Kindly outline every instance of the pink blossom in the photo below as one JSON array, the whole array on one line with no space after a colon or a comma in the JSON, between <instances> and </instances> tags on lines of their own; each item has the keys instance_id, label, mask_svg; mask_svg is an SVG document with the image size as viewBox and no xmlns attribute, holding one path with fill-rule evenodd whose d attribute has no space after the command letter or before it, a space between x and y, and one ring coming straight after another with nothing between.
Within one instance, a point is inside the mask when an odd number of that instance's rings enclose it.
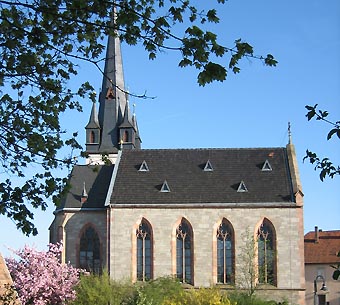
<instances>
[{"instance_id":1,"label":"pink blossom","mask_svg":"<svg viewBox=\"0 0 340 305\"><path fill-rule=\"evenodd\" d=\"M22 249L13 252L20 259L7 258L6 263L13 279L15 288L23 305L33 304L38 305L60 305L64 304L68 301L74 300L76 296L74 289L79 280L79 274L80 270L73 267L69 264L62 264L60 261L63 245L59 243L57 244L50 244L48 252L42 251L37 251L36 249L26 246Z\"/></svg>"}]
</instances>

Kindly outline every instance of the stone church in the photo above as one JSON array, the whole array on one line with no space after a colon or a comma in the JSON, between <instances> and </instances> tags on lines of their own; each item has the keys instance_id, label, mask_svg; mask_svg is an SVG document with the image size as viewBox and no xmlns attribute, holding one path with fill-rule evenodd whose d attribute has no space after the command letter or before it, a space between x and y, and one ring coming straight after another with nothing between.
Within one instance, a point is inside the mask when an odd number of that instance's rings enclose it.
<instances>
[{"instance_id":1,"label":"stone church","mask_svg":"<svg viewBox=\"0 0 340 305\"><path fill-rule=\"evenodd\" d=\"M50 242L64 241L63 261L71 262L74 266L97 272L105 268L114 280L129 279L133 282L171 275L190 287L204 287L215 285L225 288L242 287L247 290L244 253L249 251L254 253L251 261L255 271L255 281L258 293L273 299L281 300L286 299L293 304L304 304L304 257L303 198L294 147L290 140L286 147L268 148L168 149L142 149L140 135L135 114L130 111L127 92L125 91L120 44L119 38L109 37L102 88L99 98L99 110L94 103L86 128L86 165L76 165L70 176L71 189L54 213L55 217L50 229Z\"/></svg>"}]
</instances>

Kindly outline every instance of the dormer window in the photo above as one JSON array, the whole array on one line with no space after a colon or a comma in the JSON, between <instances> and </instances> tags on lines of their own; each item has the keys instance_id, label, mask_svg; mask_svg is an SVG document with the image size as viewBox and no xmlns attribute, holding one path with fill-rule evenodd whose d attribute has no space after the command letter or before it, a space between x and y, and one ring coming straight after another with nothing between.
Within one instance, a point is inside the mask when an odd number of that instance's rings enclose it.
<instances>
[{"instance_id":1,"label":"dormer window","mask_svg":"<svg viewBox=\"0 0 340 305\"><path fill-rule=\"evenodd\" d=\"M272 168L268 160L266 160L263 165L262 167L262 171L272 171Z\"/></svg>"},{"instance_id":2,"label":"dormer window","mask_svg":"<svg viewBox=\"0 0 340 305\"><path fill-rule=\"evenodd\" d=\"M165 180L162 185L160 192L170 192L170 189L168 184L166 180Z\"/></svg>"},{"instance_id":3,"label":"dormer window","mask_svg":"<svg viewBox=\"0 0 340 305\"><path fill-rule=\"evenodd\" d=\"M205 165L204 170L205 171L213 171L213 168L211 163L210 160L208 160Z\"/></svg>"},{"instance_id":4,"label":"dormer window","mask_svg":"<svg viewBox=\"0 0 340 305\"><path fill-rule=\"evenodd\" d=\"M144 171L145 172L149 171L148 165L147 164L145 160L144 159L139 169L139 171Z\"/></svg>"},{"instance_id":5,"label":"dormer window","mask_svg":"<svg viewBox=\"0 0 340 305\"><path fill-rule=\"evenodd\" d=\"M237 192L248 192L248 190L244 182L245 181L241 181L238 187Z\"/></svg>"}]
</instances>

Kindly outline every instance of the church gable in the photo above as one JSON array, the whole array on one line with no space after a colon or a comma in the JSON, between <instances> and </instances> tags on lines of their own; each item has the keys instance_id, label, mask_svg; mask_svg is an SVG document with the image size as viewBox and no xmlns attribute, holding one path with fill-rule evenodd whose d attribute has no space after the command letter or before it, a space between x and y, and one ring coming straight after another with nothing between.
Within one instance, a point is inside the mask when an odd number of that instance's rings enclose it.
<instances>
[{"instance_id":1,"label":"church gable","mask_svg":"<svg viewBox=\"0 0 340 305\"><path fill-rule=\"evenodd\" d=\"M139 204L143 205L154 204L225 204L262 203L286 203L292 201L292 191L287 163L286 150L282 148L261 148L259 149L183 149L124 151L121 158L111 198L111 204ZM272 171L262 171L263 164L269 159ZM147 163L149 171L141 173L140 168L143 163ZM213 170L206 172L207 160L214 165ZM162 192L165 180L172 192ZM247 191L242 192L238 189L241 184L246 186Z\"/></svg>"}]
</instances>

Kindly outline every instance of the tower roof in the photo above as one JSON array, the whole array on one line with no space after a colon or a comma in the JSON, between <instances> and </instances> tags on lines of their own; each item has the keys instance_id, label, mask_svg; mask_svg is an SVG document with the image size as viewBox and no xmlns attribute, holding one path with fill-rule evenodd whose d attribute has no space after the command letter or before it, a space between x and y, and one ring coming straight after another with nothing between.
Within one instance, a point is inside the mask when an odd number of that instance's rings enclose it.
<instances>
[{"instance_id":1,"label":"tower roof","mask_svg":"<svg viewBox=\"0 0 340 305\"><path fill-rule=\"evenodd\" d=\"M125 106L124 114L122 122L120 125L120 127L124 127L126 128L133 127L133 128L135 127L133 121L131 117L131 115L129 107L129 103L128 100Z\"/></svg>"},{"instance_id":2,"label":"tower roof","mask_svg":"<svg viewBox=\"0 0 340 305\"><path fill-rule=\"evenodd\" d=\"M85 128L87 129L90 128L100 128L99 122L98 120L98 116L95 103L93 103L92 107L89 121Z\"/></svg>"},{"instance_id":3,"label":"tower roof","mask_svg":"<svg viewBox=\"0 0 340 305\"><path fill-rule=\"evenodd\" d=\"M92 108L89 122L85 128L87 129L87 139L91 139L89 129L100 129L100 135L98 143L94 145L91 143L87 143L87 152L92 155L99 155L104 153L111 154L116 154L120 148L119 142L120 140L119 133L119 129L125 127L130 127L137 131L131 115L127 100L127 93L125 88L120 38L117 32L116 34L108 37L102 86L101 92L99 96L99 112L97 116L95 104Z\"/></svg>"}]
</instances>

